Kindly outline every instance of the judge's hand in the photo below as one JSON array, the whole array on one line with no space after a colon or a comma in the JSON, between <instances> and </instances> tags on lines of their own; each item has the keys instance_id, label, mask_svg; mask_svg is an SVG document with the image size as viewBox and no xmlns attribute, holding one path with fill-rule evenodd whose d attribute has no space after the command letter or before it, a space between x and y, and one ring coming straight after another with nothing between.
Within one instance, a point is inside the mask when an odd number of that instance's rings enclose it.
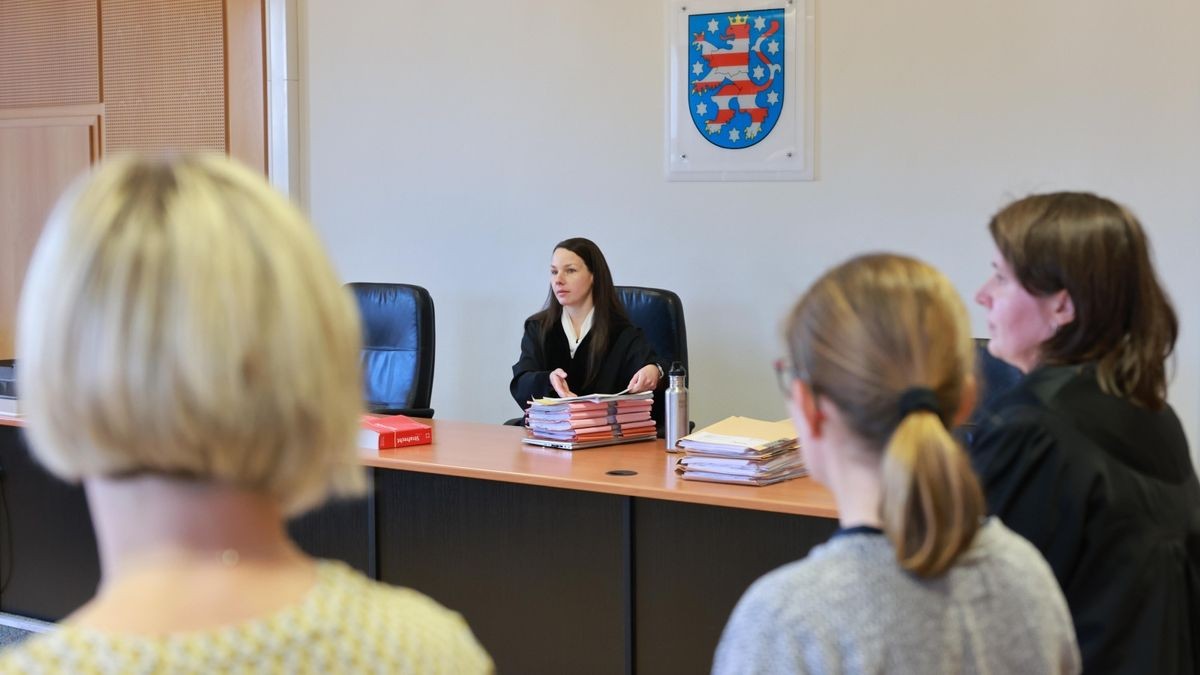
<instances>
[{"instance_id":1,"label":"judge's hand","mask_svg":"<svg viewBox=\"0 0 1200 675\"><path fill-rule=\"evenodd\" d=\"M637 371L629 383L628 387L629 393L637 393L654 390L657 386L659 378L659 371L656 365L650 364Z\"/></svg>"},{"instance_id":2,"label":"judge's hand","mask_svg":"<svg viewBox=\"0 0 1200 675\"><path fill-rule=\"evenodd\" d=\"M576 396L566 384L567 374L563 369L559 368L550 373L549 378L551 384L558 396L564 398Z\"/></svg>"}]
</instances>

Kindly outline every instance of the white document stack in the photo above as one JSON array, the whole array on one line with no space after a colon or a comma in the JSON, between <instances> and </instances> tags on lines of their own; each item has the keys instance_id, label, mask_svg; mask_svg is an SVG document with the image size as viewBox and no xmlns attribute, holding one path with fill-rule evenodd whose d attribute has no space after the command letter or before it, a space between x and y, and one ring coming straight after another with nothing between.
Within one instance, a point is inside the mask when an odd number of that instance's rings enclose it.
<instances>
[{"instance_id":1,"label":"white document stack","mask_svg":"<svg viewBox=\"0 0 1200 675\"><path fill-rule=\"evenodd\" d=\"M794 427L789 420L770 422L743 417L733 416L680 439L680 445L686 453L678 462L677 469L683 479L762 486L802 476L807 473L804 465Z\"/></svg>"}]
</instances>

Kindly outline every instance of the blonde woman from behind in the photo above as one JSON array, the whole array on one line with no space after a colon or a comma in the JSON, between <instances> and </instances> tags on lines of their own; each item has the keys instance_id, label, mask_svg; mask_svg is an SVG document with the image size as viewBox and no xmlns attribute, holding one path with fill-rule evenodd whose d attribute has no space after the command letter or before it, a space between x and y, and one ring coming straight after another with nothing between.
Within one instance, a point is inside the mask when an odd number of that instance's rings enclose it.
<instances>
[{"instance_id":1,"label":"blonde woman from behind","mask_svg":"<svg viewBox=\"0 0 1200 675\"><path fill-rule=\"evenodd\" d=\"M19 307L18 355L33 452L50 471L85 488L101 554L102 580L96 596L51 632L0 654L0 672L425 673L487 673L493 665L461 617L417 592L374 583L341 563L311 560L288 539L283 519L320 503L331 493L354 494L364 487L353 444L361 405L358 317L307 221L260 177L220 156L186 156L163 160L128 157L108 163L60 199L34 255Z\"/></svg>"},{"instance_id":2,"label":"blonde woman from behind","mask_svg":"<svg viewBox=\"0 0 1200 675\"><path fill-rule=\"evenodd\" d=\"M973 347L964 306L946 277L918 260L892 255L871 255L853 259L827 272L800 298L784 329L790 358L777 364L811 475L831 490L838 506L840 530L802 560L775 570L754 583L735 607L716 653L713 673L1077 673L1081 666L1069 613L1051 571L1035 549L995 519L985 519L985 502L966 456L947 429L968 415L974 402Z\"/></svg>"}]
</instances>

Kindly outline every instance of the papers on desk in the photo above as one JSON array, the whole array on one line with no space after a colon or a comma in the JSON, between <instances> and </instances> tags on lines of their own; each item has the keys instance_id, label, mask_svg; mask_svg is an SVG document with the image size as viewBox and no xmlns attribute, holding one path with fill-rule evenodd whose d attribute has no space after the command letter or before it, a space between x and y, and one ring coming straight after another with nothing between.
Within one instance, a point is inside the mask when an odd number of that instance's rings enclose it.
<instances>
[{"instance_id":1,"label":"papers on desk","mask_svg":"<svg viewBox=\"0 0 1200 675\"><path fill-rule=\"evenodd\" d=\"M526 413L526 428L531 438L559 441L585 442L634 438L653 438L656 432L655 421L651 419L652 391L638 394L603 394L564 398L542 398L531 401Z\"/></svg>"},{"instance_id":2,"label":"papers on desk","mask_svg":"<svg viewBox=\"0 0 1200 675\"><path fill-rule=\"evenodd\" d=\"M686 456L679 460L676 471L682 471L684 479L715 482L756 485L766 485L806 475L807 471L797 450L792 450L772 459L764 460L744 460L706 457L690 457Z\"/></svg>"},{"instance_id":3,"label":"papers on desk","mask_svg":"<svg viewBox=\"0 0 1200 675\"><path fill-rule=\"evenodd\" d=\"M683 479L753 485L766 485L805 475L807 471L804 465L794 427L789 420L770 422L735 415L687 436L678 442L686 454L675 466Z\"/></svg>"}]
</instances>

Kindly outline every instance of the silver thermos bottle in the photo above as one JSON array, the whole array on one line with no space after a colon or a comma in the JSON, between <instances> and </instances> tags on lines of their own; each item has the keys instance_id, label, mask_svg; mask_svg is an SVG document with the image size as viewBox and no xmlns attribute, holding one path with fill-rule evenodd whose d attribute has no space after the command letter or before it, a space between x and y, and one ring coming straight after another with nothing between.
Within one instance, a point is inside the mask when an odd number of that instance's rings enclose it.
<instances>
[{"instance_id":1,"label":"silver thermos bottle","mask_svg":"<svg viewBox=\"0 0 1200 675\"><path fill-rule=\"evenodd\" d=\"M680 361L674 361L671 366L669 373L669 385L665 392L665 428L666 448L668 452L678 452L682 449L677 447L678 441L689 433L688 394L685 383L685 371Z\"/></svg>"}]
</instances>

